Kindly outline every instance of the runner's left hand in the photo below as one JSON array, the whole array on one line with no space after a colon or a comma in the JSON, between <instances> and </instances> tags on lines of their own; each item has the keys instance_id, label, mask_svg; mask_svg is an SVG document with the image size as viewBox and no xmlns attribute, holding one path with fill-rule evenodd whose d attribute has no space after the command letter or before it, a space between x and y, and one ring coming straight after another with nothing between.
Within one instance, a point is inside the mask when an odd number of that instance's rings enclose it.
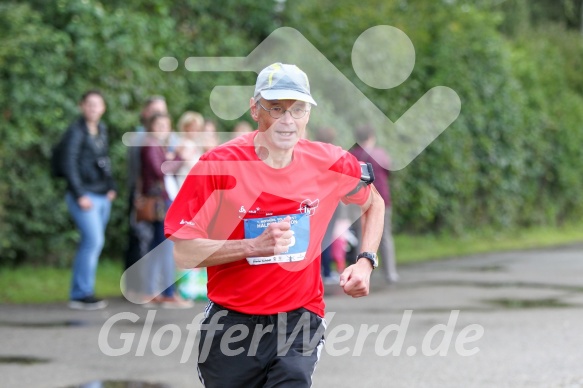
<instances>
[{"instance_id":1,"label":"runner's left hand","mask_svg":"<svg viewBox=\"0 0 583 388\"><path fill-rule=\"evenodd\" d=\"M366 296L369 294L370 286L370 277L373 269L367 259L361 260L345 269L340 276L340 285L346 294L354 298Z\"/></svg>"}]
</instances>

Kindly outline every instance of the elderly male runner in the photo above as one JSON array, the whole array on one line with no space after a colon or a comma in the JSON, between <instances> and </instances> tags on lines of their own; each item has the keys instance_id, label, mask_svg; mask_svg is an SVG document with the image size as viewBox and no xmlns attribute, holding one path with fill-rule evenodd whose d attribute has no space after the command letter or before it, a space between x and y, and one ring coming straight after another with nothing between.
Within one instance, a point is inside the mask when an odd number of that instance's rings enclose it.
<instances>
[{"instance_id":1,"label":"elderly male runner","mask_svg":"<svg viewBox=\"0 0 583 388\"><path fill-rule=\"evenodd\" d=\"M234 139L203 155L191 171L166 217L165 232L175 243L175 261L182 268L208 267L208 296L210 300L201 327L198 366L200 379L206 387L309 387L323 345L324 315L323 286L320 273L321 243L328 223L339 201L360 205L362 209L362 252L357 261L341 274L339 285L348 296L359 297L368 295L371 272L377 265L376 254L383 228L384 204L361 165L351 154L336 146L303 139L312 106L317 105L311 95L307 75L294 65L275 63L262 70L257 79L254 96L250 100L251 117L259 124L257 130Z\"/></svg>"}]
</instances>

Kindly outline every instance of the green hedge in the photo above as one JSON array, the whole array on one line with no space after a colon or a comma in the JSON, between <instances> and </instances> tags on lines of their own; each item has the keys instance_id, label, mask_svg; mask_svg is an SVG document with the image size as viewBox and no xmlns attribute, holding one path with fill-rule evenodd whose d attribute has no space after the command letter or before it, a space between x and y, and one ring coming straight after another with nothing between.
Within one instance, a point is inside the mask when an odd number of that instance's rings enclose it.
<instances>
[{"instance_id":1,"label":"green hedge","mask_svg":"<svg viewBox=\"0 0 583 388\"><path fill-rule=\"evenodd\" d=\"M217 84L249 83L248 75L208 73L202 76L188 72L181 65L175 72L163 72L158 67L160 57L173 56L181 63L189 56L218 54L236 56L244 56L274 29L270 7L253 1L228 1L217 4L211 0L173 2L171 7L166 1L109 2L61 0L55 3L42 0L0 3L0 32L3 42L0 46L0 128L2 140L0 144L0 265L25 262L69 265L77 236L65 207L63 182L54 182L49 173L50 150L66 127L78 115L77 102L84 91L97 88L104 92L108 108L103 120L109 126L114 173L120 187L119 199L115 201L107 234L106 255L119 258L126 245L127 216L126 161L127 149L121 142L122 134L136 127L142 102L148 95L161 94L167 98L170 111L175 120L186 110L197 110L212 117L208 101L211 90ZM229 127L233 123L220 123Z\"/></svg>"},{"instance_id":2,"label":"green hedge","mask_svg":"<svg viewBox=\"0 0 583 388\"><path fill-rule=\"evenodd\" d=\"M583 203L577 193L583 190L581 140L583 133L583 39L577 31L568 31L552 23L544 23L540 28L530 27L529 3L510 0L523 12L502 12L486 2L480 8L472 2L412 2L371 0L366 7L346 0L326 0L316 3L296 2L288 21L302 32L394 121L431 87L443 85L453 88L462 99L462 112L458 119L415 160L403 170L393 173L394 220L397 231L413 233L447 231L459 233L476 228L490 227L499 229L538 225L554 225L583 217ZM407 81L395 89L379 90L366 86L356 76L350 63L350 50L355 39L368 27L384 23L398 27L408 34L416 50L415 69ZM499 31L510 23L523 26L512 30L512 38ZM318 13L317 20L309 16Z\"/></svg>"},{"instance_id":3,"label":"green hedge","mask_svg":"<svg viewBox=\"0 0 583 388\"><path fill-rule=\"evenodd\" d=\"M455 89L463 102L459 119L406 168L392 175L396 230L402 232L463 232L476 227L511 228L532 225L553 225L582 218L583 164L583 46L581 36L549 22L535 27L528 19L528 3L516 0L520 12L506 12L499 8L480 8L469 2L409 2L397 0L371 0L365 6L348 0L288 1L282 13L271 2L192 0L93 1L61 0L54 2L32 0L0 3L0 163L0 265L27 262L69 265L77 236L65 208L63 184L50 178L48 166L50 148L77 113L76 102L83 91L97 87L105 93L108 109L104 118L111 132L114 173L120 185L120 199L115 202L107 235L106 256L120 257L126 243L126 149L120 137L135 126L143 99L150 94L165 94L173 118L190 108L212 117L208 99L214 85L252 84L253 74L221 73L192 74L182 68L168 73L159 70L158 61L163 56L176 57L180 64L189 56L245 56L280 24L297 28L394 121L430 88L441 84ZM362 31L379 24L394 25L409 35L416 49L416 67L408 80L395 89L379 90L366 86L354 73L350 60L352 45ZM226 130L233 123L218 121Z\"/></svg>"}]
</instances>

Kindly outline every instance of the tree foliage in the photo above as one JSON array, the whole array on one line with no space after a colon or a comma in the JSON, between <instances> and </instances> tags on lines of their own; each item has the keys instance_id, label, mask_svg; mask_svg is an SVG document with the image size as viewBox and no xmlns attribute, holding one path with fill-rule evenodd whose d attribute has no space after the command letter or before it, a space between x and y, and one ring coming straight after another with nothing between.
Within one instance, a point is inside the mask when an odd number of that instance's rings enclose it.
<instances>
[{"instance_id":1,"label":"tree foliage","mask_svg":"<svg viewBox=\"0 0 583 388\"><path fill-rule=\"evenodd\" d=\"M246 56L279 25L295 27L322 52L389 117L396 120L429 89L440 84L454 88L463 101L460 118L406 168L392 175L396 230L410 232L464 231L478 227L505 228L537 224L555 224L583 217L583 201L578 199L583 186L579 171L583 171L583 40L580 33L582 0L545 1L533 2L525 0L441 1L373 0L363 4L345 0L269 2L225 0L176 0L99 1L91 0L25 0L0 3L0 199L0 265L23 262L40 262L68 266L77 237L64 204L64 186L50 177L48 163L51 146L77 114L78 97L87 89L102 89L109 109L103 119L109 126L115 175L120 187L120 199L115 202L107 235L106 254L118 258L125 247L127 226L126 149L120 139L137 124L143 98L156 93L166 96L173 118L189 108L212 117L208 96L215 85L252 84L253 75L229 73L190 73L181 66L189 56ZM351 63L351 47L360 34L374 25L393 25L408 34L416 50L416 67L407 81L392 90L377 90L366 85L356 76ZM159 60L163 57L176 57L180 66L173 72L160 71ZM230 127L230 122L219 121L219 126Z\"/></svg>"},{"instance_id":2,"label":"tree foliage","mask_svg":"<svg viewBox=\"0 0 583 388\"><path fill-rule=\"evenodd\" d=\"M127 148L121 142L122 134L136 127L141 106L147 96L157 94L165 95L173 118L189 108L211 116L208 100L212 88L218 84L238 83L241 76L236 74L216 74L194 75L181 67L173 72L162 72L159 67L159 59L166 56L176 57L181 64L189 56L217 54L231 56L245 55L274 29L269 7L250 1L228 1L218 4L212 1L178 1L171 4L165 1L110 2L106 4L90 0L60 0L54 3L39 0L0 4L0 33L4 42L0 47L0 104L2 111L0 118L1 143L0 202L0 263L10 263L35 261L64 265L69 263L77 237L64 204L64 186L50 177L48 163L51 147L78 113L77 102L84 91L97 88L105 93L108 109L103 119L109 126L114 173L120 187L120 197L114 204L107 234L107 254L119 257L126 245L127 215L126 167Z\"/></svg>"},{"instance_id":3,"label":"tree foliage","mask_svg":"<svg viewBox=\"0 0 583 388\"><path fill-rule=\"evenodd\" d=\"M582 203L575 192L583 189L583 183L577 176L583 159L578 145L582 134L583 94L581 90L583 39L577 30L553 13L541 22L545 9L552 6L549 1L539 4L518 0L507 0L502 7L498 1L444 1L427 2L372 0L365 6L345 0L293 3L286 22L302 31L328 58L392 119L396 120L430 88L441 85L453 88L462 99L462 112L459 118L413 162L403 170L392 174L396 230L415 232L453 231L458 233L478 227L508 228L537 224L555 224L580 218ZM400 28L411 38L416 51L415 69L408 80L395 89L379 90L364 85L353 72L350 55L353 42L367 27L386 24ZM571 7L580 7L580 1L572 0ZM510 30L510 23L523 27ZM319 14L317 19L309 16Z\"/></svg>"}]
</instances>

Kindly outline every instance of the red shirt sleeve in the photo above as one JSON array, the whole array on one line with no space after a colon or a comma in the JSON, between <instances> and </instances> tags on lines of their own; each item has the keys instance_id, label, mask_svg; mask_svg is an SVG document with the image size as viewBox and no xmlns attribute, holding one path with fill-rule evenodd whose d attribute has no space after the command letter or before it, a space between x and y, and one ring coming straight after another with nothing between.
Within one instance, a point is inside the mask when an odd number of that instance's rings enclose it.
<instances>
[{"instance_id":1,"label":"red shirt sleeve","mask_svg":"<svg viewBox=\"0 0 583 388\"><path fill-rule=\"evenodd\" d=\"M357 192L349 196L346 195L356 188L360 182L361 172L360 163L353 155L346 151L342 150L342 152L338 159L330 168L330 170L341 173L340 178L338 181L338 192L342 194L342 203L349 204L363 205L367 200L370 194L371 188L368 186L363 187Z\"/></svg>"},{"instance_id":2,"label":"red shirt sleeve","mask_svg":"<svg viewBox=\"0 0 583 388\"><path fill-rule=\"evenodd\" d=\"M210 162L203 157L194 166L185 180L167 214L165 220L165 236L183 239L208 238L208 227L213 221L220 201L221 191L231 189L235 184L235 178L227 175L213 175L213 162Z\"/></svg>"}]
</instances>

